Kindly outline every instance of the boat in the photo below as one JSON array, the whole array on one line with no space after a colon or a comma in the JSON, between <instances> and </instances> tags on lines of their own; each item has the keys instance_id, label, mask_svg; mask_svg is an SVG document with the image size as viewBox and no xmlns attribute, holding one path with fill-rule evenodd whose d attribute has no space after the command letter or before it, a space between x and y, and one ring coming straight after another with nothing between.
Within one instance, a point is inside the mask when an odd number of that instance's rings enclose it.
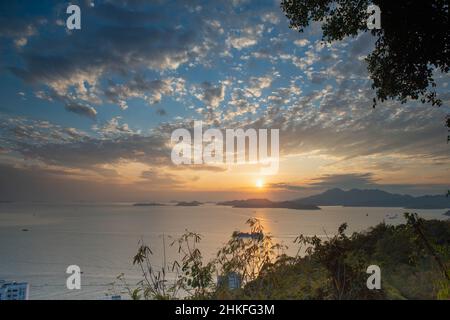
<instances>
[{"instance_id":1,"label":"boat","mask_svg":"<svg viewBox=\"0 0 450 320\"><path fill-rule=\"evenodd\" d=\"M261 232L250 233L246 232L236 232L235 231L234 236L241 239L248 239L261 240L264 236L265 235Z\"/></svg>"},{"instance_id":2,"label":"boat","mask_svg":"<svg viewBox=\"0 0 450 320\"><path fill-rule=\"evenodd\" d=\"M394 219L398 218L398 214L396 213L394 214L386 214L386 217L389 219Z\"/></svg>"}]
</instances>

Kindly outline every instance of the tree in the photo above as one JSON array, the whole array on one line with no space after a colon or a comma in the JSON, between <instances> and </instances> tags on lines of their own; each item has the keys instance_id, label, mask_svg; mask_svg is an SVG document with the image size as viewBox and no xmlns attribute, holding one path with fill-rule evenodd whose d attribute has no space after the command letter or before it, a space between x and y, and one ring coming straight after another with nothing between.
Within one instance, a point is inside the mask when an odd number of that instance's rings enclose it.
<instances>
[{"instance_id":1,"label":"tree","mask_svg":"<svg viewBox=\"0 0 450 320\"><path fill-rule=\"evenodd\" d=\"M372 87L377 92L373 107L379 101L384 101L388 99L396 99L404 103L409 99L427 102L440 106L442 102L437 96L435 89L436 84L432 74L437 70L447 74L449 70L450 52L449 0L339 0L281 0L281 7L290 21L290 27L303 32L311 21L322 21L323 40L330 42L357 35L361 31L368 31L366 22L368 17L367 8L370 4L377 5L381 10L381 29L372 29L371 33L377 37L374 50L366 59L370 76L373 81Z\"/></svg>"}]
</instances>

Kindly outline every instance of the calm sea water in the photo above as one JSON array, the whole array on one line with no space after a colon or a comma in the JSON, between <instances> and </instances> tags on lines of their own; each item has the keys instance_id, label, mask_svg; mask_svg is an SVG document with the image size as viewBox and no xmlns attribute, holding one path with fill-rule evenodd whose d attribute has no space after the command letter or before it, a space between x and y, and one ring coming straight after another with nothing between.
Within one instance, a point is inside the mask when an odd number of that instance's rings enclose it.
<instances>
[{"instance_id":1,"label":"calm sea water","mask_svg":"<svg viewBox=\"0 0 450 320\"><path fill-rule=\"evenodd\" d=\"M236 230L247 231L246 220L251 217L260 218L267 232L274 234L275 241L289 245L288 253L295 254L298 248L292 243L298 234L326 236L334 234L341 223L348 222L348 232L364 230L385 220L388 223L396 224L404 222L402 213L407 210L400 208L372 208L324 207L320 210L258 209L241 209L212 205L205 205L197 207L133 207L131 203L87 204L2 203L0 207L0 279L30 282L30 299L102 299L111 289L117 275L123 272L130 285L138 281L140 273L131 263L141 239L153 248L155 265L162 265L162 248L163 236L167 244L188 230L200 233L203 237L200 247L205 257L210 258L229 238L232 232ZM66 285L66 267L73 264L79 265L83 273L81 290L67 290ZM443 213L447 210L413 210L425 219L446 219ZM173 261L176 257L176 250L168 248L166 253L167 261ZM398 214L398 218L390 219L386 215L392 216Z\"/></svg>"}]
</instances>

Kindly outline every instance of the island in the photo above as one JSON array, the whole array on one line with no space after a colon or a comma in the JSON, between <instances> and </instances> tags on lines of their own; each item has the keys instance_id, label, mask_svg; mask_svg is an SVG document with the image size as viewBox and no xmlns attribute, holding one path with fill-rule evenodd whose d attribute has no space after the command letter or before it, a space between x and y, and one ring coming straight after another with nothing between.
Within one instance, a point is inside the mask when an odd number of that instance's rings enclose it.
<instances>
[{"instance_id":1,"label":"island","mask_svg":"<svg viewBox=\"0 0 450 320\"><path fill-rule=\"evenodd\" d=\"M217 203L217 205L230 206L234 208L283 208L301 210L321 210L318 206L311 204L303 204L295 200L293 201L282 201L278 202L265 199L249 199L245 200L237 200L221 202Z\"/></svg>"},{"instance_id":2,"label":"island","mask_svg":"<svg viewBox=\"0 0 450 320\"><path fill-rule=\"evenodd\" d=\"M165 206L165 204L150 202L148 203L134 203L133 206Z\"/></svg>"},{"instance_id":3,"label":"island","mask_svg":"<svg viewBox=\"0 0 450 320\"><path fill-rule=\"evenodd\" d=\"M197 201L194 201L190 202L179 202L175 205L178 206L198 206L204 204L202 203Z\"/></svg>"}]
</instances>

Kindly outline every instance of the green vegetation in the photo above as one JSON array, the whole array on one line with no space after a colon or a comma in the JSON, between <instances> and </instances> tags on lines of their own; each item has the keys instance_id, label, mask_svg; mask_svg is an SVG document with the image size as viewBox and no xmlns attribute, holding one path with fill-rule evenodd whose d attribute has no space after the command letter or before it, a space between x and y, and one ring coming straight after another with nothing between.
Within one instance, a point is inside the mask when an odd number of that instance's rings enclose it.
<instances>
[{"instance_id":1,"label":"green vegetation","mask_svg":"<svg viewBox=\"0 0 450 320\"><path fill-rule=\"evenodd\" d=\"M149 246L142 243L133 261L142 270L143 278L133 289L126 283L123 275L119 276L133 299L450 299L450 221L424 220L413 214L405 213L406 223L398 226L387 225L383 223L371 228L365 232L346 234L347 224L340 225L336 235L325 240L317 237L306 237L302 235L296 238L294 243L298 246L298 255L291 257L284 254L287 247L274 242L272 236L264 233L263 225L256 218L247 221L251 231L246 235L257 235L241 237L242 233L235 232L212 261L205 262L200 251L197 247L201 239L200 235L187 231L182 237L171 244L177 248L180 255L180 260L156 269L152 263L152 252ZM369 275L365 271L369 265L378 265L381 269L381 290L369 290L365 284ZM229 288L227 281L215 282L217 275L238 275L240 287L235 289Z\"/></svg>"}]
</instances>

